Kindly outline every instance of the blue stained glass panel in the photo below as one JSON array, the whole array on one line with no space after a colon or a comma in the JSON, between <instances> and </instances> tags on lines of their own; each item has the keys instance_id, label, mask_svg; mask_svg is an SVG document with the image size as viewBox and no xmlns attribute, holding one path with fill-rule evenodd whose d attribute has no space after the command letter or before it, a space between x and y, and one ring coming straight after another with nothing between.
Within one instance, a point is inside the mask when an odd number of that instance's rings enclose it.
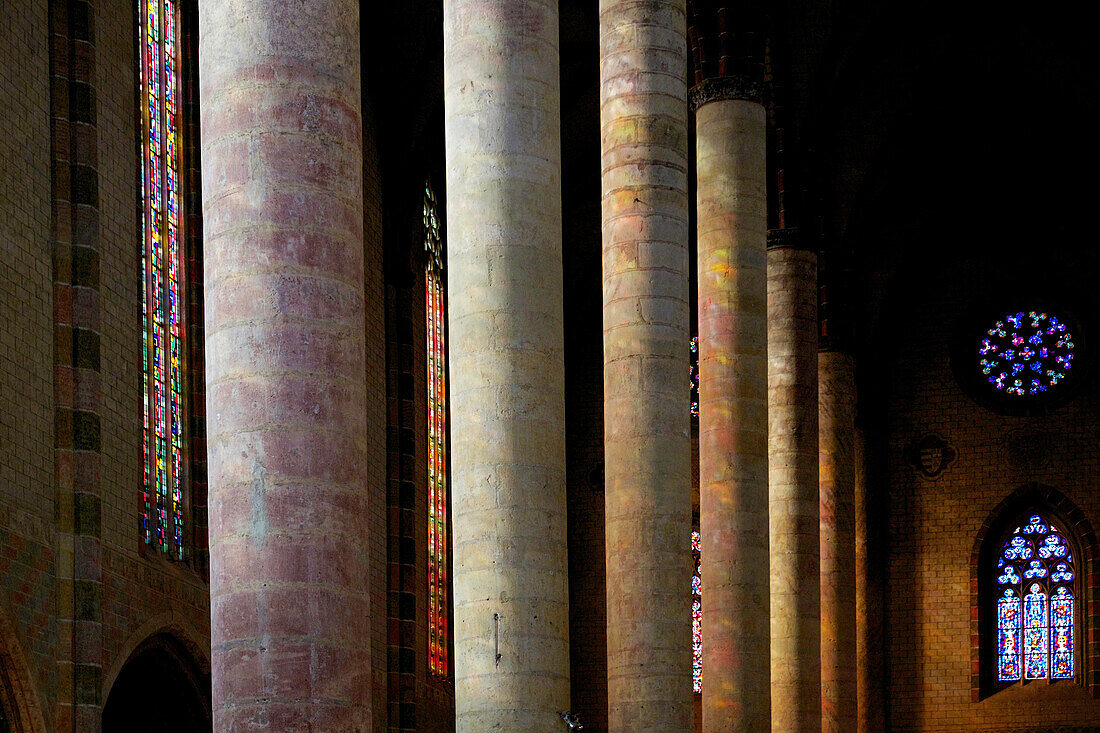
<instances>
[{"instance_id":1,"label":"blue stained glass panel","mask_svg":"<svg viewBox=\"0 0 1100 733\"><path fill-rule=\"evenodd\" d=\"M998 602L998 679L1002 681L1020 680L1020 600L1013 590L1008 589Z\"/></svg>"},{"instance_id":2,"label":"blue stained glass panel","mask_svg":"<svg viewBox=\"0 0 1100 733\"><path fill-rule=\"evenodd\" d=\"M1047 647L1048 625L1047 596L1038 584L1032 584L1030 591L1024 598L1024 659L1026 679L1042 679L1047 677Z\"/></svg>"},{"instance_id":3,"label":"blue stained glass panel","mask_svg":"<svg viewBox=\"0 0 1100 733\"><path fill-rule=\"evenodd\" d=\"M1061 587L1052 595L1051 604L1051 677L1055 679L1074 678L1074 655L1073 596L1066 587Z\"/></svg>"}]
</instances>

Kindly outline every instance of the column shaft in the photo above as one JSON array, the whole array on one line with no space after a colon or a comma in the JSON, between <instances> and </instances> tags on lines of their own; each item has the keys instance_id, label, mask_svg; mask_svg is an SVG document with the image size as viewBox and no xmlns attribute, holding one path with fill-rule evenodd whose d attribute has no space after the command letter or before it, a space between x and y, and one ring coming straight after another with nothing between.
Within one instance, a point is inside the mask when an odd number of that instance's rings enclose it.
<instances>
[{"instance_id":1,"label":"column shaft","mask_svg":"<svg viewBox=\"0 0 1100 733\"><path fill-rule=\"evenodd\" d=\"M882 544L876 542L875 518L880 515L875 506L875 496L871 493L870 479L873 475L867 428L860 426L855 430L854 445L854 483L856 618L856 642L857 668L856 672L857 722L856 730L860 733L880 733L885 730L883 685L885 661L881 652L883 645L883 627L881 582L879 573L882 561L875 549Z\"/></svg>"},{"instance_id":2,"label":"column shaft","mask_svg":"<svg viewBox=\"0 0 1100 733\"><path fill-rule=\"evenodd\" d=\"M768 250L769 471L772 730L778 733L821 731L819 506L818 483L817 254L798 248L780 247Z\"/></svg>"},{"instance_id":3,"label":"column shaft","mask_svg":"<svg viewBox=\"0 0 1100 733\"><path fill-rule=\"evenodd\" d=\"M765 110L761 103L743 100L724 100L705 103L696 111L697 137L700 397L699 435L701 556L703 567L703 731L767 731L770 717L769 612L767 333Z\"/></svg>"},{"instance_id":4,"label":"column shaft","mask_svg":"<svg viewBox=\"0 0 1100 733\"><path fill-rule=\"evenodd\" d=\"M384 425L367 424L366 379L359 5L351 0L287 4L273 0L204 0L200 5L206 309L213 709L215 730L372 730L370 679L370 603L364 579L371 576L362 526L368 514L367 445L384 445Z\"/></svg>"},{"instance_id":5,"label":"column shaft","mask_svg":"<svg viewBox=\"0 0 1100 733\"><path fill-rule=\"evenodd\" d=\"M823 351L818 354L819 385L819 456L820 506L822 733L847 733L856 729L856 631L855 520L854 411L855 399L854 366L851 356L838 351Z\"/></svg>"},{"instance_id":6,"label":"column shaft","mask_svg":"<svg viewBox=\"0 0 1100 733\"><path fill-rule=\"evenodd\" d=\"M686 89L686 0L600 0L604 373L609 731L689 731L693 720L690 666L690 482L689 393L685 388L689 351Z\"/></svg>"},{"instance_id":7,"label":"column shaft","mask_svg":"<svg viewBox=\"0 0 1100 733\"><path fill-rule=\"evenodd\" d=\"M455 670L457 731L559 731L563 725L558 712L569 709L568 606L566 532L563 307L562 303L558 21L557 0L446 0L444 4L444 85L446 120L449 321L454 554Z\"/></svg>"}]
</instances>

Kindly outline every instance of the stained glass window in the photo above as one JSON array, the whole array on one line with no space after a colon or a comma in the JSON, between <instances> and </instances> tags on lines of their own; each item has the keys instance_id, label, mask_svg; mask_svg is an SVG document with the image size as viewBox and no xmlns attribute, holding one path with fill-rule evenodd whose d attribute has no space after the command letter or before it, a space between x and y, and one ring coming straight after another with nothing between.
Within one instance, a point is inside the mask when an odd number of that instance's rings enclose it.
<instances>
[{"instance_id":1,"label":"stained glass window","mask_svg":"<svg viewBox=\"0 0 1100 733\"><path fill-rule=\"evenodd\" d=\"M694 692L702 693L702 662L701 595L701 543L699 531L693 531L691 540L693 563L692 590L692 666L693 688Z\"/></svg>"},{"instance_id":2,"label":"stained glass window","mask_svg":"<svg viewBox=\"0 0 1100 733\"><path fill-rule=\"evenodd\" d=\"M690 346L690 362L689 369L690 391L690 411L693 417L698 417L699 413L699 350L698 337L693 337Z\"/></svg>"},{"instance_id":3,"label":"stained glass window","mask_svg":"<svg viewBox=\"0 0 1100 733\"><path fill-rule=\"evenodd\" d=\"M1073 679L1075 675L1075 637L1074 560L1068 541L1058 528L1038 514L1032 514L1005 541L998 556L996 579L997 659L997 680L1003 682L1046 679Z\"/></svg>"},{"instance_id":4,"label":"stained glass window","mask_svg":"<svg viewBox=\"0 0 1100 733\"><path fill-rule=\"evenodd\" d=\"M430 182L425 182L423 203L423 224L427 259L426 272L427 398L428 420L428 640L429 672L439 676L448 675L448 625L449 611L448 522L449 500L447 477L447 411L444 270L445 256L436 197Z\"/></svg>"},{"instance_id":5,"label":"stained glass window","mask_svg":"<svg viewBox=\"0 0 1100 733\"><path fill-rule=\"evenodd\" d=\"M138 0L140 64L141 162L142 237L141 241L144 405L143 410L143 529L145 542L175 558L183 559L183 449L184 441L183 366L183 316L182 197L180 186L181 117L180 112L180 22L178 0Z\"/></svg>"},{"instance_id":6,"label":"stained glass window","mask_svg":"<svg viewBox=\"0 0 1100 733\"><path fill-rule=\"evenodd\" d=\"M1067 324L1055 314L1033 310L1008 314L994 324L981 339L978 351L978 366L991 388L997 392L1017 398L1028 396L1039 396L1055 387L1068 376L1074 365L1075 351L1074 339Z\"/></svg>"}]
</instances>

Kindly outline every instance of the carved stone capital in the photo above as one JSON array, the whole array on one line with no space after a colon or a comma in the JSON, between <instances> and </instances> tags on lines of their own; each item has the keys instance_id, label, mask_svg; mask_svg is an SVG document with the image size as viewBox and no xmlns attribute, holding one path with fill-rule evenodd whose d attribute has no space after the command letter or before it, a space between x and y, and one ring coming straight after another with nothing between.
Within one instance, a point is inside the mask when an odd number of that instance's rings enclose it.
<instances>
[{"instance_id":1,"label":"carved stone capital","mask_svg":"<svg viewBox=\"0 0 1100 733\"><path fill-rule=\"evenodd\" d=\"M768 231L767 238L767 250L780 249L796 249L810 251L816 251L816 248L811 245L807 238L802 235L797 227L791 227L782 229L772 229Z\"/></svg>"},{"instance_id":2,"label":"carved stone capital","mask_svg":"<svg viewBox=\"0 0 1100 733\"><path fill-rule=\"evenodd\" d=\"M710 78L703 81L690 89L689 99L693 111L708 103L714 101L743 100L760 103L764 103L764 84L744 75L735 75Z\"/></svg>"}]
</instances>

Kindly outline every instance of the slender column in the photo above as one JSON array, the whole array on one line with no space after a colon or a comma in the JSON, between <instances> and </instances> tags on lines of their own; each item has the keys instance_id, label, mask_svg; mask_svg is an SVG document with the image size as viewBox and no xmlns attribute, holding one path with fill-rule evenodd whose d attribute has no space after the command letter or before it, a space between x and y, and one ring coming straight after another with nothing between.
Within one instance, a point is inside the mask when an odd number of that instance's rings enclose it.
<instances>
[{"instance_id":1,"label":"slender column","mask_svg":"<svg viewBox=\"0 0 1100 733\"><path fill-rule=\"evenodd\" d=\"M693 717L690 668L690 594L685 591L690 575L690 478L689 397L683 383L689 367L688 243L686 105L686 0L600 0L604 371L608 684L609 731L690 731Z\"/></svg>"},{"instance_id":2,"label":"slender column","mask_svg":"<svg viewBox=\"0 0 1100 733\"><path fill-rule=\"evenodd\" d=\"M874 518L877 514L870 484L873 475L867 428L857 423L854 441L854 479L856 590L857 720L856 730L860 733L880 733L885 730L883 695L884 661L881 651L883 638L881 586L879 572L881 560L873 548L879 547L875 540Z\"/></svg>"},{"instance_id":3,"label":"slender column","mask_svg":"<svg viewBox=\"0 0 1100 733\"><path fill-rule=\"evenodd\" d=\"M818 355L819 391L819 443L821 594L821 659L822 733L848 733L856 729L856 590L854 422L855 402L854 366L852 357L840 351L822 350Z\"/></svg>"},{"instance_id":4,"label":"slender column","mask_svg":"<svg viewBox=\"0 0 1100 733\"><path fill-rule=\"evenodd\" d=\"M772 731L779 733L821 731L819 507L818 492L817 254L801 247L795 229L771 232L768 253L768 338L770 561Z\"/></svg>"},{"instance_id":5,"label":"slender column","mask_svg":"<svg viewBox=\"0 0 1100 733\"><path fill-rule=\"evenodd\" d=\"M384 426L367 422L366 376L359 5L352 0L324 0L289 4L276 0L204 0L200 5L205 257L213 697L214 729L221 731L286 730L372 731L370 640L369 558L361 529L368 509L367 480L368 445L384 445Z\"/></svg>"},{"instance_id":6,"label":"slender column","mask_svg":"<svg viewBox=\"0 0 1100 733\"><path fill-rule=\"evenodd\" d=\"M563 725L558 712L569 709L568 608L566 531L563 306L561 241L558 16L556 0L444 0L444 62L449 248L448 269L454 554L455 668L457 731L560 731Z\"/></svg>"},{"instance_id":7,"label":"slender column","mask_svg":"<svg viewBox=\"0 0 1100 733\"><path fill-rule=\"evenodd\" d=\"M696 112L698 223L700 399L699 433L701 558L704 566L703 621L703 731L767 731L770 720L767 341L765 111L758 95L731 79L715 79L692 89L692 102L702 101Z\"/></svg>"}]
</instances>

